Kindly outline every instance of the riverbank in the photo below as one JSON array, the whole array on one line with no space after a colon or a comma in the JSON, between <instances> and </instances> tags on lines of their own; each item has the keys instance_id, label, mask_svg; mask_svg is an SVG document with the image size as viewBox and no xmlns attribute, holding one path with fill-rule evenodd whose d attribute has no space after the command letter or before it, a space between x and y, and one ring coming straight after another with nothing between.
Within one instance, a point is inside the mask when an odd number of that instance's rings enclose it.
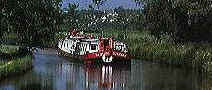
<instances>
[{"instance_id":1,"label":"riverbank","mask_svg":"<svg viewBox=\"0 0 212 90\"><path fill-rule=\"evenodd\" d=\"M0 79L4 79L6 77L17 75L23 73L32 68L32 54L28 52L24 51L25 50L21 48L16 46L2 46L0 50L1 50L0 57Z\"/></svg>"},{"instance_id":2,"label":"riverbank","mask_svg":"<svg viewBox=\"0 0 212 90\"><path fill-rule=\"evenodd\" d=\"M104 32L104 36L106 37L111 36L116 39L118 39L124 41L128 44L129 48L129 50L134 57L141 60L145 60L160 63L172 65L189 67L193 68L198 69L204 72L212 72L212 48L207 44L185 43L183 44L174 43L174 41L170 39L171 38L167 35L161 36L164 38L158 39L150 34L150 32L144 31L136 31L132 32L128 31L121 31L123 32L117 31L113 31L109 30ZM100 36L100 33L95 34Z\"/></svg>"}]
</instances>

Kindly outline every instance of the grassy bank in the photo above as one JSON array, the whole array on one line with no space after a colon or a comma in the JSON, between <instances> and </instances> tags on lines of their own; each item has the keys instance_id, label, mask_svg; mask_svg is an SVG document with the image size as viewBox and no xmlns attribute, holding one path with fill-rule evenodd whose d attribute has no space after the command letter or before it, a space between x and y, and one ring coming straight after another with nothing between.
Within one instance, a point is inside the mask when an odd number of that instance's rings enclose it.
<instances>
[{"instance_id":1,"label":"grassy bank","mask_svg":"<svg viewBox=\"0 0 212 90\"><path fill-rule=\"evenodd\" d=\"M15 75L22 73L32 68L32 56L30 55L26 55L26 56L21 58L17 58L17 59L6 62L1 62L0 67L0 79L4 78L8 76Z\"/></svg>"},{"instance_id":2,"label":"grassy bank","mask_svg":"<svg viewBox=\"0 0 212 90\"><path fill-rule=\"evenodd\" d=\"M32 68L32 54L27 52L23 53L25 52L19 47L15 46L2 46L0 50L1 50L0 61L0 79L2 79L9 76L13 76L24 72Z\"/></svg>"},{"instance_id":3,"label":"grassy bank","mask_svg":"<svg viewBox=\"0 0 212 90\"><path fill-rule=\"evenodd\" d=\"M142 60L146 60L155 62L168 64L173 65L186 66L199 69L205 71L212 71L212 47L209 46L211 45L205 44L197 44L191 43L181 44L177 44L172 41L168 35L164 35L163 38L159 39L158 39L153 36L148 33L150 32L142 31L136 31L132 32L126 31L127 32L113 31L109 30L104 32L104 36L106 37L111 36L115 38L116 39L121 40L127 43L129 47L129 50L134 57L135 58ZM98 35L100 35L100 33L95 34Z\"/></svg>"}]
</instances>

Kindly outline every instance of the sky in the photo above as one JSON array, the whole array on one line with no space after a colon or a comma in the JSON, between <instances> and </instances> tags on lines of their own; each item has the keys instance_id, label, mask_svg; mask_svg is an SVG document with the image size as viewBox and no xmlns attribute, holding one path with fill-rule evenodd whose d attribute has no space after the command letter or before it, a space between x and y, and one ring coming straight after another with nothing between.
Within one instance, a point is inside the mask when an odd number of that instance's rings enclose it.
<instances>
[{"instance_id":1,"label":"sky","mask_svg":"<svg viewBox=\"0 0 212 90\"><path fill-rule=\"evenodd\" d=\"M121 7L122 7L126 9L140 9L141 7L141 5L139 5L133 0L106 0L103 4L99 6L99 9L102 10L107 10L116 8ZM79 6L79 9L88 9L89 4L90 5L95 6L95 4L91 1L93 0L64 0L63 4L63 8L66 8L67 7L69 3L76 4L80 5ZM95 9L98 9L98 7L95 7Z\"/></svg>"}]
</instances>

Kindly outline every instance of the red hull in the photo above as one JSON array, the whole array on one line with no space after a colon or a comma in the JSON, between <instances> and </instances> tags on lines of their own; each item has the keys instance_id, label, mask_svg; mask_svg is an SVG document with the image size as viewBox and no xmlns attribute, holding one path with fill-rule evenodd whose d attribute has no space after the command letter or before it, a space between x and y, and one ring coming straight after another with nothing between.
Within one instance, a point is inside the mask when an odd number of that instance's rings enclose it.
<instances>
[{"instance_id":1,"label":"red hull","mask_svg":"<svg viewBox=\"0 0 212 90\"><path fill-rule=\"evenodd\" d=\"M101 52L91 53L84 55L72 55L68 53L61 50L57 51L60 52L58 54L63 56L67 56L73 58L71 59L75 59L79 61L84 61L89 63L90 62L103 62L102 59L102 54L104 53ZM131 57L129 54L120 52L113 52L112 55L114 58L113 62L123 62L130 61Z\"/></svg>"},{"instance_id":2,"label":"red hull","mask_svg":"<svg viewBox=\"0 0 212 90\"><path fill-rule=\"evenodd\" d=\"M130 60L130 55L125 53L119 52L112 52L112 55L107 55L109 56L113 56L115 59L116 61L116 59L123 60L123 61ZM83 56L85 61L95 59L101 59L102 58L102 54L104 53L101 52L98 52L94 53L90 53Z\"/></svg>"}]
</instances>

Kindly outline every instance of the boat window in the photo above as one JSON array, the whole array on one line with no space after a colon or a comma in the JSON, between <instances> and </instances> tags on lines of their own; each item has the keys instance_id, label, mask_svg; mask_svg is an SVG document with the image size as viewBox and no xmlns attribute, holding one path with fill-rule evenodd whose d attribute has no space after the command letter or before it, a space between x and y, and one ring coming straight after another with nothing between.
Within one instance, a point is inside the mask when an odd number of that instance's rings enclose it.
<instances>
[{"instance_id":1,"label":"boat window","mask_svg":"<svg viewBox=\"0 0 212 90\"><path fill-rule=\"evenodd\" d=\"M91 44L91 50L96 50L97 48L97 44Z\"/></svg>"},{"instance_id":2,"label":"boat window","mask_svg":"<svg viewBox=\"0 0 212 90\"><path fill-rule=\"evenodd\" d=\"M122 45L116 45L115 48L115 50L121 51L122 49Z\"/></svg>"}]
</instances>

